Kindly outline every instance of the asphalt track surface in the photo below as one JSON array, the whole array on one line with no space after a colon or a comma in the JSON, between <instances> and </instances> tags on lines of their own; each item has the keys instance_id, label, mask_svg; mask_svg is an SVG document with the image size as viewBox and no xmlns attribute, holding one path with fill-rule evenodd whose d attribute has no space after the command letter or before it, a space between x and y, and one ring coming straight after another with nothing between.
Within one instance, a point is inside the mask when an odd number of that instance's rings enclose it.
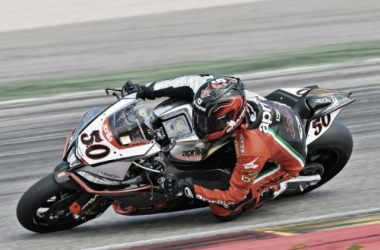
<instances>
[{"instance_id":1,"label":"asphalt track surface","mask_svg":"<svg viewBox=\"0 0 380 250\"><path fill-rule=\"evenodd\" d=\"M380 139L378 131L380 113L378 97L380 90L380 62L352 64L341 67L330 67L319 69L271 74L248 75L243 77L248 89L254 90L264 95L279 87L304 86L317 84L321 87L337 88L352 92L357 101L345 109L338 119L346 124L353 134L355 146L353 155L349 163L343 171L329 183L317 190L306 195L281 199L265 204L262 209L246 214L238 220L230 223L218 223L207 208L198 210L165 215L158 215L139 217L125 217L117 215L110 209L102 217L69 231L40 235L28 232L19 225L15 217L15 207L23 191L42 176L51 172L52 168L59 162L65 136L82 115L84 111L93 106L110 104L115 100L111 97L102 97L103 93L96 93L71 97L53 98L36 102L21 102L2 104L0 112L0 159L1 163L0 192L0 218L2 225L0 229L0 249L78 249L89 248L199 232L287 220L374 208L379 208L379 194L377 177L380 173L377 162Z\"/></svg>"},{"instance_id":2,"label":"asphalt track surface","mask_svg":"<svg viewBox=\"0 0 380 250\"><path fill-rule=\"evenodd\" d=\"M0 33L0 83L27 81L36 79L62 77L87 74L91 75L119 71L128 71L163 66L170 64L196 62L235 57L241 57L283 51L305 49L317 46L375 40L380 40L380 5L378 0L356 1L358 0L332 0L325 2L314 0L271 0L267 1L169 13L60 26L19 31Z\"/></svg>"},{"instance_id":3,"label":"asphalt track surface","mask_svg":"<svg viewBox=\"0 0 380 250\"><path fill-rule=\"evenodd\" d=\"M140 217L125 217L114 214L111 209L101 217L70 231L41 235L29 232L19 225L15 216L15 210L18 199L27 188L39 179L50 172L60 159L65 137L86 110L94 106L111 104L114 100L99 93L82 96L46 99L39 102L27 102L0 104L0 249L81 249L212 230L343 212L347 212L380 207L377 177L380 173L378 166L380 113L378 97L380 92L380 63L373 62L334 68L326 68L309 72L293 72L243 77L248 87L264 95L277 88L317 84L323 87L337 88L352 91L357 101L342 112L339 118L353 133L355 146L353 156L344 170L328 184L308 195L281 199L265 204L262 209L248 214L231 223L218 223L207 209L172 214ZM209 60L219 58L310 47L318 45L341 43L379 39L379 3L375 0L362 2L335 0L325 6L319 1L290 0L261 2L234 6L150 16L13 32L0 33L0 53L1 59L0 82L16 82L28 79L46 78L142 68L179 62Z\"/></svg>"}]
</instances>

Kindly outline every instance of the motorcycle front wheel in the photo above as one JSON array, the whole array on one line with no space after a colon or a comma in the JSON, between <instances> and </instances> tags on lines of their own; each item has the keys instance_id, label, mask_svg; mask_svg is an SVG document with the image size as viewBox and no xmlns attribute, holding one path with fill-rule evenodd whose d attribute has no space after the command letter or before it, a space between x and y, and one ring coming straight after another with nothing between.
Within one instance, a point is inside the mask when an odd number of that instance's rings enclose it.
<instances>
[{"instance_id":1,"label":"motorcycle front wheel","mask_svg":"<svg viewBox=\"0 0 380 250\"><path fill-rule=\"evenodd\" d=\"M33 232L44 233L70 229L86 222L98 216L105 211L107 207L100 211L96 214L76 216L70 211L69 206L78 199L82 191L69 189L60 186L55 180L53 174L50 174L36 183L27 190L21 198L17 206L17 216L18 220L23 227Z\"/></svg>"}]
</instances>

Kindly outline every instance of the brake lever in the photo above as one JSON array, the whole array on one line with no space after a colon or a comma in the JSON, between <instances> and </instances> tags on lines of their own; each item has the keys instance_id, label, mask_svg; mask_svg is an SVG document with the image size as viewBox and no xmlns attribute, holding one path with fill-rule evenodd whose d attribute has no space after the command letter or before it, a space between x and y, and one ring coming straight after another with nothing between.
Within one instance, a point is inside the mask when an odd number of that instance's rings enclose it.
<instances>
[{"instance_id":1,"label":"brake lever","mask_svg":"<svg viewBox=\"0 0 380 250\"><path fill-rule=\"evenodd\" d=\"M112 93L113 97L114 96L119 100L122 98L116 93L115 92L119 92L122 93L122 90L119 89L107 88L106 87L105 91L108 97L110 95L110 91L114 92Z\"/></svg>"}]
</instances>

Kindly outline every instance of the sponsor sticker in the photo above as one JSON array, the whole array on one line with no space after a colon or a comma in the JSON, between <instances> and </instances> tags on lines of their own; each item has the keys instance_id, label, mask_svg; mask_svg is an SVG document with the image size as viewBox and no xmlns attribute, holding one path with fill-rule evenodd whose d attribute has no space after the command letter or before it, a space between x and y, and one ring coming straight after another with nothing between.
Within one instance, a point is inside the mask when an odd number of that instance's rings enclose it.
<instances>
[{"instance_id":1,"label":"sponsor sticker","mask_svg":"<svg viewBox=\"0 0 380 250\"><path fill-rule=\"evenodd\" d=\"M103 128L102 128L106 138L109 142L112 142L114 139L112 134L109 128L108 124L104 123L103 126Z\"/></svg>"},{"instance_id":2,"label":"sponsor sticker","mask_svg":"<svg viewBox=\"0 0 380 250\"><path fill-rule=\"evenodd\" d=\"M197 156L205 154L205 149L203 148L196 147L195 149L191 150L187 150L182 152L182 156L189 157Z\"/></svg>"},{"instance_id":3,"label":"sponsor sticker","mask_svg":"<svg viewBox=\"0 0 380 250\"><path fill-rule=\"evenodd\" d=\"M203 112L206 112L206 108L201 106L202 105L198 104L198 103L195 99L193 103L194 107L195 107Z\"/></svg>"},{"instance_id":4,"label":"sponsor sticker","mask_svg":"<svg viewBox=\"0 0 380 250\"><path fill-rule=\"evenodd\" d=\"M245 114L245 106L244 108L240 115L236 121L231 120L227 123L229 127L228 128L226 132L227 133L231 132L235 127L237 123L238 125L243 118L244 118Z\"/></svg>"},{"instance_id":5,"label":"sponsor sticker","mask_svg":"<svg viewBox=\"0 0 380 250\"><path fill-rule=\"evenodd\" d=\"M110 178L119 179L120 177L120 176L116 174L110 173L103 171L99 170L98 169L97 174L100 175Z\"/></svg>"},{"instance_id":6,"label":"sponsor sticker","mask_svg":"<svg viewBox=\"0 0 380 250\"><path fill-rule=\"evenodd\" d=\"M260 172L254 172L252 173L247 171L243 171L243 174L248 176L252 178L255 178L258 174Z\"/></svg>"},{"instance_id":7,"label":"sponsor sticker","mask_svg":"<svg viewBox=\"0 0 380 250\"><path fill-rule=\"evenodd\" d=\"M321 97L323 98L319 98L315 99L315 102L319 104L324 104L333 102L331 101L333 100L329 97Z\"/></svg>"},{"instance_id":8,"label":"sponsor sticker","mask_svg":"<svg viewBox=\"0 0 380 250\"><path fill-rule=\"evenodd\" d=\"M253 160L253 161L243 165L244 169L246 170L251 169L255 169L259 167L260 166L254 163L258 160L258 156L257 158Z\"/></svg>"},{"instance_id":9,"label":"sponsor sticker","mask_svg":"<svg viewBox=\"0 0 380 250\"><path fill-rule=\"evenodd\" d=\"M252 106L248 103L247 104L249 116L251 122L255 122L257 118L256 112L254 110Z\"/></svg>"},{"instance_id":10,"label":"sponsor sticker","mask_svg":"<svg viewBox=\"0 0 380 250\"><path fill-rule=\"evenodd\" d=\"M264 103L260 102L260 104L263 109L263 111L261 123L259 126L259 130L264 133L268 133L269 131L269 127L272 123L272 114L270 106Z\"/></svg>"},{"instance_id":11,"label":"sponsor sticker","mask_svg":"<svg viewBox=\"0 0 380 250\"><path fill-rule=\"evenodd\" d=\"M285 106L278 104L277 103L277 108L281 111L281 115L282 114L284 118L283 117L283 122L287 132L288 132L294 140L296 133L294 126L294 123L292 114L289 112L289 108L288 108Z\"/></svg>"},{"instance_id":12,"label":"sponsor sticker","mask_svg":"<svg viewBox=\"0 0 380 250\"><path fill-rule=\"evenodd\" d=\"M239 134L240 142L240 150L242 155L245 155L246 153L244 146L244 138L242 134Z\"/></svg>"},{"instance_id":13,"label":"sponsor sticker","mask_svg":"<svg viewBox=\"0 0 380 250\"><path fill-rule=\"evenodd\" d=\"M244 175L242 175L242 181L247 182L252 182L253 180L253 178L248 177Z\"/></svg>"},{"instance_id":14,"label":"sponsor sticker","mask_svg":"<svg viewBox=\"0 0 380 250\"><path fill-rule=\"evenodd\" d=\"M229 205L233 205L236 203L232 202L228 202L220 200L214 200L208 199L198 194L197 193L196 198L201 200L212 204L216 204L221 205L225 207L229 207Z\"/></svg>"}]
</instances>

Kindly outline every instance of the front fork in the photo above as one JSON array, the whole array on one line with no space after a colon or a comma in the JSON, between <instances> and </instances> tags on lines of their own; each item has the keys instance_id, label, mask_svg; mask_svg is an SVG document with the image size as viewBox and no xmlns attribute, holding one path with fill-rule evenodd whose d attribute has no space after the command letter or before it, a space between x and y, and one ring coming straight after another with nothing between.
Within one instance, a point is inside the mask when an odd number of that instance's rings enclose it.
<instances>
[{"instance_id":1,"label":"front fork","mask_svg":"<svg viewBox=\"0 0 380 250\"><path fill-rule=\"evenodd\" d=\"M105 199L101 196L97 194L91 194L84 191L80 193L79 198L72 203L69 207L70 211L75 215L80 215L86 212L93 210L95 206ZM60 185L68 189L79 190L83 190L80 185L71 178L68 172L69 166L67 162L61 162L54 170L54 177L56 182Z\"/></svg>"}]
</instances>

